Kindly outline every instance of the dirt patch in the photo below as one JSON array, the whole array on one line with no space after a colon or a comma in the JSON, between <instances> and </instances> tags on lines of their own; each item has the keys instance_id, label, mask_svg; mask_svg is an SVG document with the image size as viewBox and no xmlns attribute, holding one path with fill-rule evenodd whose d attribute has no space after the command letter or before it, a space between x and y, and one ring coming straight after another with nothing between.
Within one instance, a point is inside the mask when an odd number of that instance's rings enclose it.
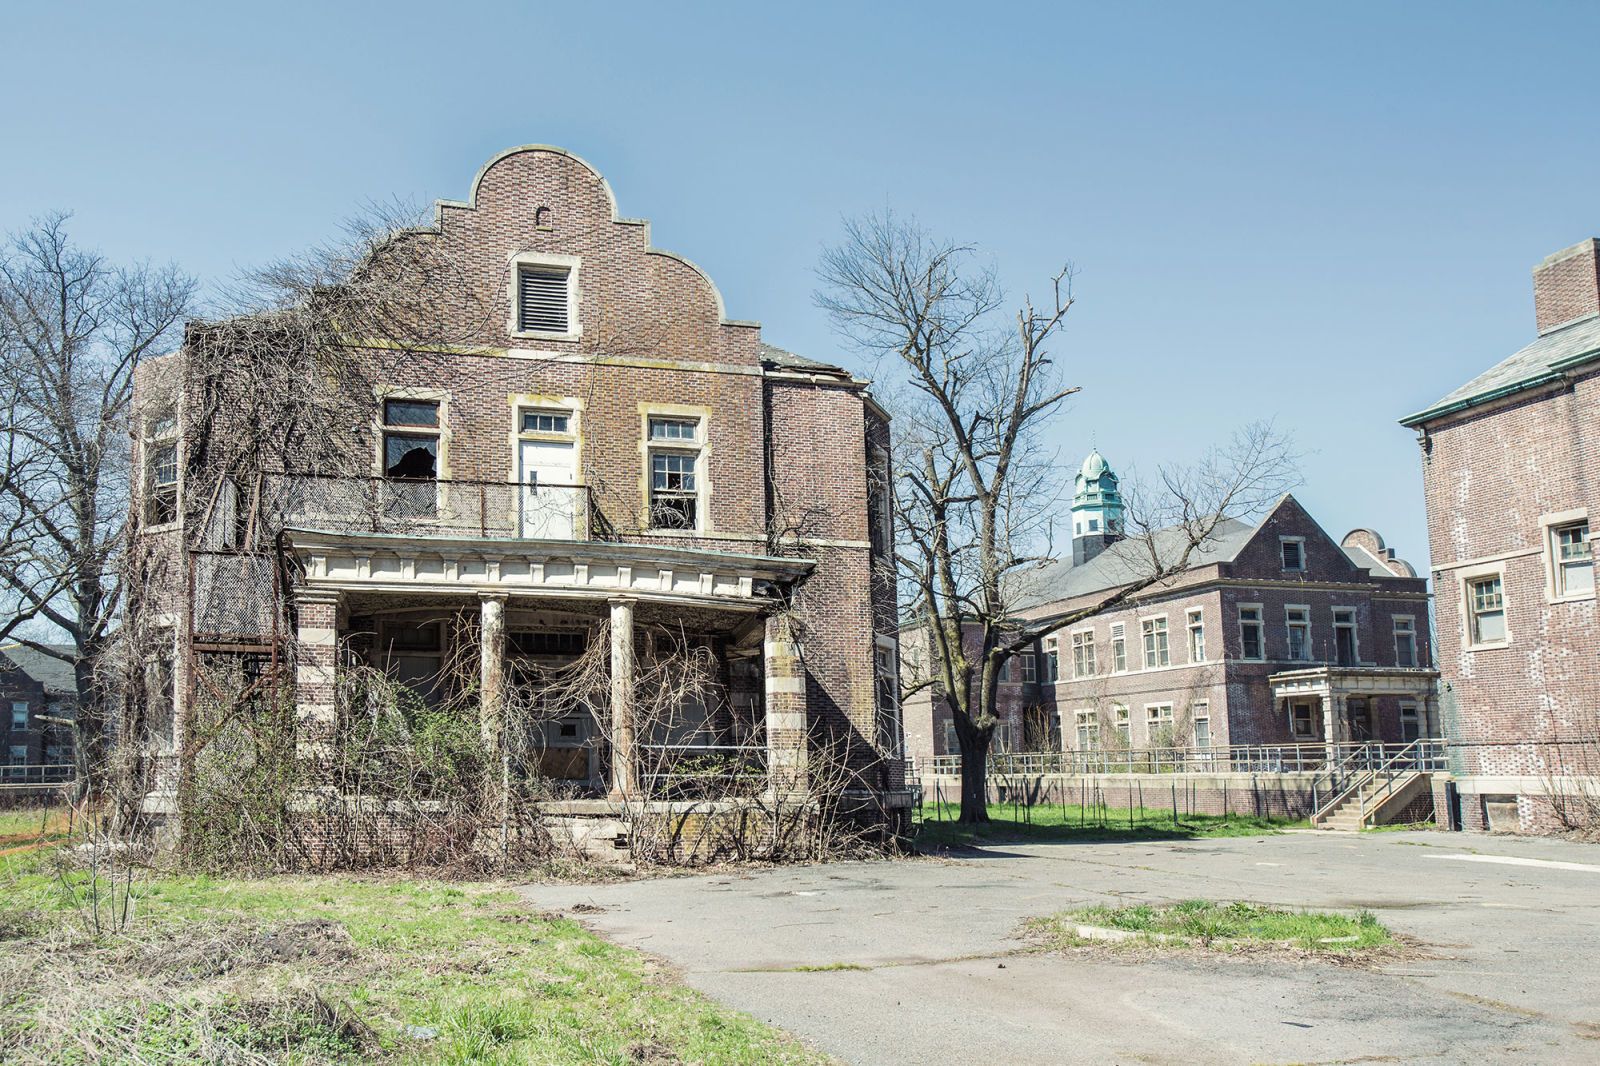
<instances>
[{"instance_id":1,"label":"dirt patch","mask_svg":"<svg viewBox=\"0 0 1600 1066\"><path fill-rule=\"evenodd\" d=\"M260 927L242 924L211 927L205 935L197 935L191 927L181 934L135 944L128 962L135 973L148 977L179 976L194 978L214 977L271 964L309 961L343 963L357 956L348 933L341 924L324 918Z\"/></svg>"}]
</instances>

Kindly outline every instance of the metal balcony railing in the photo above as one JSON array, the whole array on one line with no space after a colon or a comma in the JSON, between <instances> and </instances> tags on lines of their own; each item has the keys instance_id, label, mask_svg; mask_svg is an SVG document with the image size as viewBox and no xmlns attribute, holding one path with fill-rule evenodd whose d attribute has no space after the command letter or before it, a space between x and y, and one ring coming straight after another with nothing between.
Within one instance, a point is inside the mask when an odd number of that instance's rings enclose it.
<instances>
[{"instance_id":1,"label":"metal balcony railing","mask_svg":"<svg viewBox=\"0 0 1600 1066\"><path fill-rule=\"evenodd\" d=\"M312 528L323 531L548 540L588 540L595 534L591 493L586 485L529 481L524 483L453 479L438 480L310 475L276 475L264 479L257 505L260 514L271 516L280 527Z\"/></svg>"},{"instance_id":2,"label":"metal balcony railing","mask_svg":"<svg viewBox=\"0 0 1600 1066\"><path fill-rule=\"evenodd\" d=\"M1140 773L1230 773L1334 772L1341 776L1375 770L1393 760L1413 770L1446 770L1444 741L1397 743L1356 743L1329 745L1324 743L1128 749L1099 749L1027 753L990 753L988 762L990 773L1008 775ZM961 756L935 756L926 770L933 774L959 774Z\"/></svg>"},{"instance_id":3,"label":"metal balcony railing","mask_svg":"<svg viewBox=\"0 0 1600 1066\"><path fill-rule=\"evenodd\" d=\"M56 764L12 764L0 766L0 786L35 786L67 783L74 779L76 771L74 765L69 763Z\"/></svg>"}]
</instances>

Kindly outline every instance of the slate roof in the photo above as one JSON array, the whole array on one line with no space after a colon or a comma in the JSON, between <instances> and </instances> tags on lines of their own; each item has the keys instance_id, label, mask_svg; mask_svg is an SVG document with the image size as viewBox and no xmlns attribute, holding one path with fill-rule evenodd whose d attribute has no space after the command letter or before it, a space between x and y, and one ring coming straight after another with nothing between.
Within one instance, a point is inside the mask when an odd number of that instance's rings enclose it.
<instances>
[{"instance_id":1,"label":"slate roof","mask_svg":"<svg viewBox=\"0 0 1600 1066\"><path fill-rule=\"evenodd\" d=\"M0 648L0 669L15 668L42 685L47 693L76 695L76 678L72 664L19 644L8 644ZM48 645L64 652L72 650L69 645Z\"/></svg>"},{"instance_id":2,"label":"slate roof","mask_svg":"<svg viewBox=\"0 0 1600 1066\"><path fill-rule=\"evenodd\" d=\"M842 375L847 373L843 368L808 358L764 342L760 345L763 364L784 369L790 369L829 372Z\"/></svg>"},{"instance_id":3,"label":"slate roof","mask_svg":"<svg viewBox=\"0 0 1600 1066\"><path fill-rule=\"evenodd\" d=\"M1370 553L1362 548L1354 546L1341 546L1344 553L1356 566L1367 571L1374 576L1387 577L1393 577L1398 576Z\"/></svg>"},{"instance_id":4,"label":"slate roof","mask_svg":"<svg viewBox=\"0 0 1600 1066\"><path fill-rule=\"evenodd\" d=\"M1414 426L1449 413L1558 378L1563 369L1600 357L1600 316L1594 316L1569 324L1544 335L1476 378L1445 396L1425 410L1401 419L1401 425Z\"/></svg>"},{"instance_id":5,"label":"slate roof","mask_svg":"<svg viewBox=\"0 0 1600 1066\"><path fill-rule=\"evenodd\" d=\"M1013 576L1011 588L1014 610L1025 610L1045 604L1114 589L1137 579L1149 570L1145 562L1149 557L1148 538L1140 537L1115 542L1082 566L1073 566L1069 557ZM1234 519L1225 519L1219 525L1213 537L1198 547L1190 559L1190 566L1204 566L1233 560L1256 531L1257 525ZM1180 526L1173 526L1152 533L1159 557L1175 561L1187 540Z\"/></svg>"}]
</instances>

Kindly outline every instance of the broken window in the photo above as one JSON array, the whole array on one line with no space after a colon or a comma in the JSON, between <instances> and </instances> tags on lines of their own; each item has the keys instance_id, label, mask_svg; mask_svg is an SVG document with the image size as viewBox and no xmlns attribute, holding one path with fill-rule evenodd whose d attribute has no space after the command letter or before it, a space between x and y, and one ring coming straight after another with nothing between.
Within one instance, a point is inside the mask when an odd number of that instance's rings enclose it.
<instances>
[{"instance_id":1,"label":"broken window","mask_svg":"<svg viewBox=\"0 0 1600 1066\"><path fill-rule=\"evenodd\" d=\"M149 524L156 525L175 521L177 516L178 472L178 445L176 420L170 414L147 419L144 444L145 478L145 519Z\"/></svg>"},{"instance_id":2,"label":"broken window","mask_svg":"<svg viewBox=\"0 0 1600 1066\"><path fill-rule=\"evenodd\" d=\"M649 524L652 529L694 530L699 526L699 500L700 422L694 419L652 417L649 421L650 442L667 442L671 447L652 447L649 452L650 475Z\"/></svg>"},{"instance_id":3,"label":"broken window","mask_svg":"<svg viewBox=\"0 0 1600 1066\"><path fill-rule=\"evenodd\" d=\"M440 431L439 402L390 398L383 403L383 462L385 477L432 481L437 478Z\"/></svg>"},{"instance_id":4,"label":"broken window","mask_svg":"<svg viewBox=\"0 0 1600 1066\"><path fill-rule=\"evenodd\" d=\"M1552 529L1552 538L1555 560L1556 595L1560 597L1591 595L1595 590L1593 556L1588 522L1584 521Z\"/></svg>"},{"instance_id":5,"label":"broken window","mask_svg":"<svg viewBox=\"0 0 1600 1066\"><path fill-rule=\"evenodd\" d=\"M1352 666L1358 662L1358 649L1356 613L1353 609L1337 608L1333 611L1336 660L1339 665Z\"/></svg>"},{"instance_id":6,"label":"broken window","mask_svg":"<svg viewBox=\"0 0 1600 1066\"><path fill-rule=\"evenodd\" d=\"M1471 628L1471 642L1475 645L1502 643L1506 641L1506 626L1502 579L1498 574L1468 582L1468 603Z\"/></svg>"}]
</instances>

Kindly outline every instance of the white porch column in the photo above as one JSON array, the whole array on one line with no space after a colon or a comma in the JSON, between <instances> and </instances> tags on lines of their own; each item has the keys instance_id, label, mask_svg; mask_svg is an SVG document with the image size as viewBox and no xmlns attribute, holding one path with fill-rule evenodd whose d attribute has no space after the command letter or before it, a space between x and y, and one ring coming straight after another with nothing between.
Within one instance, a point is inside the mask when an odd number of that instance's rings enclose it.
<instances>
[{"instance_id":1,"label":"white porch column","mask_svg":"<svg viewBox=\"0 0 1600 1066\"><path fill-rule=\"evenodd\" d=\"M480 723L485 750L496 763L503 754L505 703L504 679L505 675L505 609L507 596L503 594L481 593L480 597Z\"/></svg>"},{"instance_id":2,"label":"white porch column","mask_svg":"<svg viewBox=\"0 0 1600 1066\"><path fill-rule=\"evenodd\" d=\"M807 728L806 685L803 667L787 616L774 613L766 619L763 648L765 680L765 717L769 786L775 798L803 795L807 784L806 732Z\"/></svg>"},{"instance_id":3,"label":"white porch column","mask_svg":"<svg viewBox=\"0 0 1600 1066\"><path fill-rule=\"evenodd\" d=\"M1327 745L1328 761L1330 765L1337 759L1337 746L1345 741L1345 697L1335 695L1329 690L1323 694L1321 700L1323 711L1325 744Z\"/></svg>"},{"instance_id":4,"label":"white porch column","mask_svg":"<svg viewBox=\"0 0 1600 1066\"><path fill-rule=\"evenodd\" d=\"M296 639L296 754L302 760L312 764L311 774L314 781L331 760L337 725L336 678L339 610L341 601L340 592L302 587L294 591L297 624Z\"/></svg>"},{"instance_id":5,"label":"white porch column","mask_svg":"<svg viewBox=\"0 0 1600 1066\"><path fill-rule=\"evenodd\" d=\"M632 799L638 796L635 726L633 707L635 664L634 645L634 600L628 596L610 600L611 677L610 681L612 786L610 796L614 799Z\"/></svg>"}]
</instances>

